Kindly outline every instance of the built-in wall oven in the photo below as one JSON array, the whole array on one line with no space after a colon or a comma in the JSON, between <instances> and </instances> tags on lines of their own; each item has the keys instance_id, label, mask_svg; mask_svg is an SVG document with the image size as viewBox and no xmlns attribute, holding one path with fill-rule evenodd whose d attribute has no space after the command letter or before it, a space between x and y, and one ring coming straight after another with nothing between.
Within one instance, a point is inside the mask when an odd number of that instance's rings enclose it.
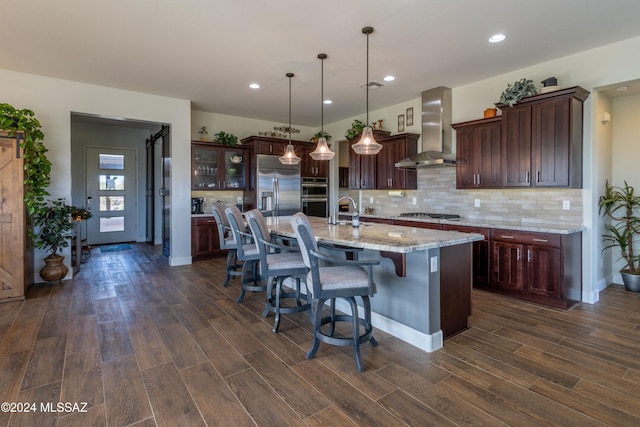
<instances>
[{"instance_id":1,"label":"built-in wall oven","mask_svg":"<svg viewBox=\"0 0 640 427\"><path fill-rule=\"evenodd\" d=\"M302 210L305 215L319 217L328 217L328 178L306 178L302 177Z\"/></svg>"}]
</instances>

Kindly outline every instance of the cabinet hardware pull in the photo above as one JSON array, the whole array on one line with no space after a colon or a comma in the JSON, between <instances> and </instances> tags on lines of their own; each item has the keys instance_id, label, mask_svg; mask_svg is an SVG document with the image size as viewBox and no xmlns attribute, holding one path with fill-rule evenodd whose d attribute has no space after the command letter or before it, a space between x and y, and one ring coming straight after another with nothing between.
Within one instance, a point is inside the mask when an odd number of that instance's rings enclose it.
<instances>
[{"instance_id":1,"label":"cabinet hardware pull","mask_svg":"<svg viewBox=\"0 0 640 427\"><path fill-rule=\"evenodd\" d=\"M215 220L207 220L207 223L215 223Z\"/></svg>"},{"instance_id":2,"label":"cabinet hardware pull","mask_svg":"<svg viewBox=\"0 0 640 427\"><path fill-rule=\"evenodd\" d=\"M526 173L526 183L530 183L530 173L528 170Z\"/></svg>"},{"instance_id":3,"label":"cabinet hardware pull","mask_svg":"<svg viewBox=\"0 0 640 427\"><path fill-rule=\"evenodd\" d=\"M481 174L477 174L477 185L479 186L481 183Z\"/></svg>"},{"instance_id":4,"label":"cabinet hardware pull","mask_svg":"<svg viewBox=\"0 0 640 427\"><path fill-rule=\"evenodd\" d=\"M537 171L536 174L536 182L539 183L540 183L540 171Z\"/></svg>"},{"instance_id":5,"label":"cabinet hardware pull","mask_svg":"<svg viewBox=\"0 0 640 427\"><path fill-rule=\"evenodd\" d=\"M517 248L517 261L520 261L520 248Z\"/></svg>"},{"instance_id":6,"label":"cabinet hardware pull","mask_svg":"<svg viewBox=\"0 0 640 427\"><path fill-rule=\"evenodd\" d=\"M513 236L503 235L499 236L502 238L508 239L512 239L516 238Z\"/></svg>"},{"instance_id":7,"label":"cabinet hardware pull","mask_svg":"<svg viewBox=\"0 0 640 427\"><path fill-rule=\"evenodd\" d=\"M540 239L534 238L533 241L538 242L548 243L549 241L550 240L544 239Z\"/></svg>"},{"instance_id":8,"label":"cabinet hardware pull","mask_svg":"<svg viewBox=\"0 0 640 427\"><path fill-rule=\"evenodd\" d=\"M473 174L473 185L475 186L477 185L476 178L477 175L475 174Z\"/></svg>"},{"instance_id":9,"label":"cabinet hardware pull","mask_svg":"<svg viewBox=\"0 0 640 427\"><path fill-rule=\"evenodd\" d=\"M531 262L531 250L526 251L528 252L528 257L527 262Z\"/></svg>"}]
</instances>

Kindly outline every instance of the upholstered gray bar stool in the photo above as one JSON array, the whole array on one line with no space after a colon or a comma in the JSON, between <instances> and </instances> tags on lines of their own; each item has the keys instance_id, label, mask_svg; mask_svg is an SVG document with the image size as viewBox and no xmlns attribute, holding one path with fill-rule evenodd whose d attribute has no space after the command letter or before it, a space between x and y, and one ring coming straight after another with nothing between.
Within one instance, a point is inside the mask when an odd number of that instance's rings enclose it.
<instances>
[{"instance_id":1,"label":"upholstered gray bar stool","mask_svg":"<svg viewBox=\"0 0 640 427\"><path fill-rule=\"evenodd\" d=\"M315 356L321 342L339 346L353 346L354 355L358 371L362 372L364 368L361 361L359 345L368 341L375 347L377 343L373 336L373 328L371 322L371 309L369 297L375 294L375 285L373 281L373 266L379 264L380 260L345 260L327 256L318 252L318 247L308 218L303 213L297 213L291 219L291 224L297 238L305 264L309 269L306 279L306 287L312 298L312 320L314 331L313 345L306 355L309 360ZM334 337L335 323L341 321L350 322L352 326L352 337ZM335 315L335 298L342 298L350 304L351 314ZM360 319L355 297L361 297L363 306L364 319ZM326 317L322 317L322 310L326 301L330 301L331 307L331 315ZM331 325L325 333L322 327L327 324ZM365 329L360 333L360 323ZM324 266L319 266L321 260Z\"/></svg>"},{"instance_id":2,"label":"upholstered gray bar stool","mask_svg":"<svg viewBox=\"0 0 640 427\"><path fill-rule=\"evenodd\" d=\"M241 277L241 292L239 296L236 300L237 304L243 301L247 291L266 291L266 285L257 285L260 278L258 274L257 267L260 257L258 250L251 234L246 233L246 229L245 222L239 209L233 205L225 209L225 213L229 222L236 245L237 259L243 262Z\"/></svg>"},{"instance_id":3,"label":"upholstered gray bar stool","mask_svg":"<svg viewBox=\"0 0 640 427\"><path fill-rule=\"evenodd\" d=\"M222 287L227 286L231 278L237 276L241 276L242 272L237 270L240 266L237 261L237 254L236 243L228 220L224 212L225 208L222 204L214 204L212 210L213 215L217 225L220 249L224 250L228 250L226 266L226 277Z\"/></svg>"},{"instance_id":4,"label":"upholstered gray bar stool","mask_svg":"<svg viewBox=\"0 0 640 427\"><path fill-rule=\"evenodd\" d=\"M267 294L263 317L267 316L270 311L276 313L272 332L277 334L280 321L281 314L290 314L309 310L310 306L306 296L300 293L300 277L306 275L307 269L298 246L278 244L269 231L264 217L259 210L254 209L245 213L245 217L251 230L260 255L260 274L267 282ZM295 292L286 292L283 288L283 281L290 277L295 279ZM282 306L283 299L295 299L295 306ZM293 238L293 243L297 242Z\"/></svg>"}]
</instances>

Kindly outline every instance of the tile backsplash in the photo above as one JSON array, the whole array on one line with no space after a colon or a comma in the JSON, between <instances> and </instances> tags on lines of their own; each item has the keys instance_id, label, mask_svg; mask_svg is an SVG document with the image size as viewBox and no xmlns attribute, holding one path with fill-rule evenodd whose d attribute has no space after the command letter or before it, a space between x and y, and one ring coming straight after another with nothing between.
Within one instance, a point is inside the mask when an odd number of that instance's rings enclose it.
<instances>
[{"instance_id":1,"label":"tile backsplash","mask_svg":"<svg viewBox=\"0 0 640 427\"><path fill-rule=\"evenodd\" d=\"M552 188L536 189L459 190L455 190L456 167L435 167L418 169L418 190L404 190L404 197L390 196L388 191L380 190L364 190L358 191L341 189L340 195L349 195L359 202L362 211L369 206L374 207L373 215L394 216L404 212L427 212L460 214L464 219L495 220L519 220L525 223L554 224L560 223L573 225L582 224L582 189L556 189ZM562 208L568 201L569 210ZM373 204L369 201L373 197Z\"/></svg>"}]
</instances>

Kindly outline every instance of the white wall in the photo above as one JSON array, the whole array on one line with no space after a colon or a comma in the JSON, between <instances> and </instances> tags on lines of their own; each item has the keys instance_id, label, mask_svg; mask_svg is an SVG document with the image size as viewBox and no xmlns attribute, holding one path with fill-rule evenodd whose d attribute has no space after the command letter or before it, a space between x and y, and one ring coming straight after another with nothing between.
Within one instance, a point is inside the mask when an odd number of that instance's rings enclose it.
<instances>
[{"instance_id":1,"label":"white wall","mask_svg":"<svg viewBox=\"0 0 640 427\"><path fill-rule=\"evenodd\" d=\"M0 70L0 87L2 87L2 101L11 104L17 108L27 108L33 110L41 124L45 137L45 144L49 150L47 156L52 162L52 184L49 190L52 198L62 197L71 200L71 112L85 113L169 124L171 127L173 171L190 170L190 105L189 101L103 87L3 70ZM173 265L190 263L190 200L189 191L183 191L190 188L190 174L173 173L172 186L171 238L172 245L169 263ZM44 265L42 259L45 254L35 253L35 272ZM64 253L67 265L71 260L68 248Z\"/></svg>"}]
</instances>

